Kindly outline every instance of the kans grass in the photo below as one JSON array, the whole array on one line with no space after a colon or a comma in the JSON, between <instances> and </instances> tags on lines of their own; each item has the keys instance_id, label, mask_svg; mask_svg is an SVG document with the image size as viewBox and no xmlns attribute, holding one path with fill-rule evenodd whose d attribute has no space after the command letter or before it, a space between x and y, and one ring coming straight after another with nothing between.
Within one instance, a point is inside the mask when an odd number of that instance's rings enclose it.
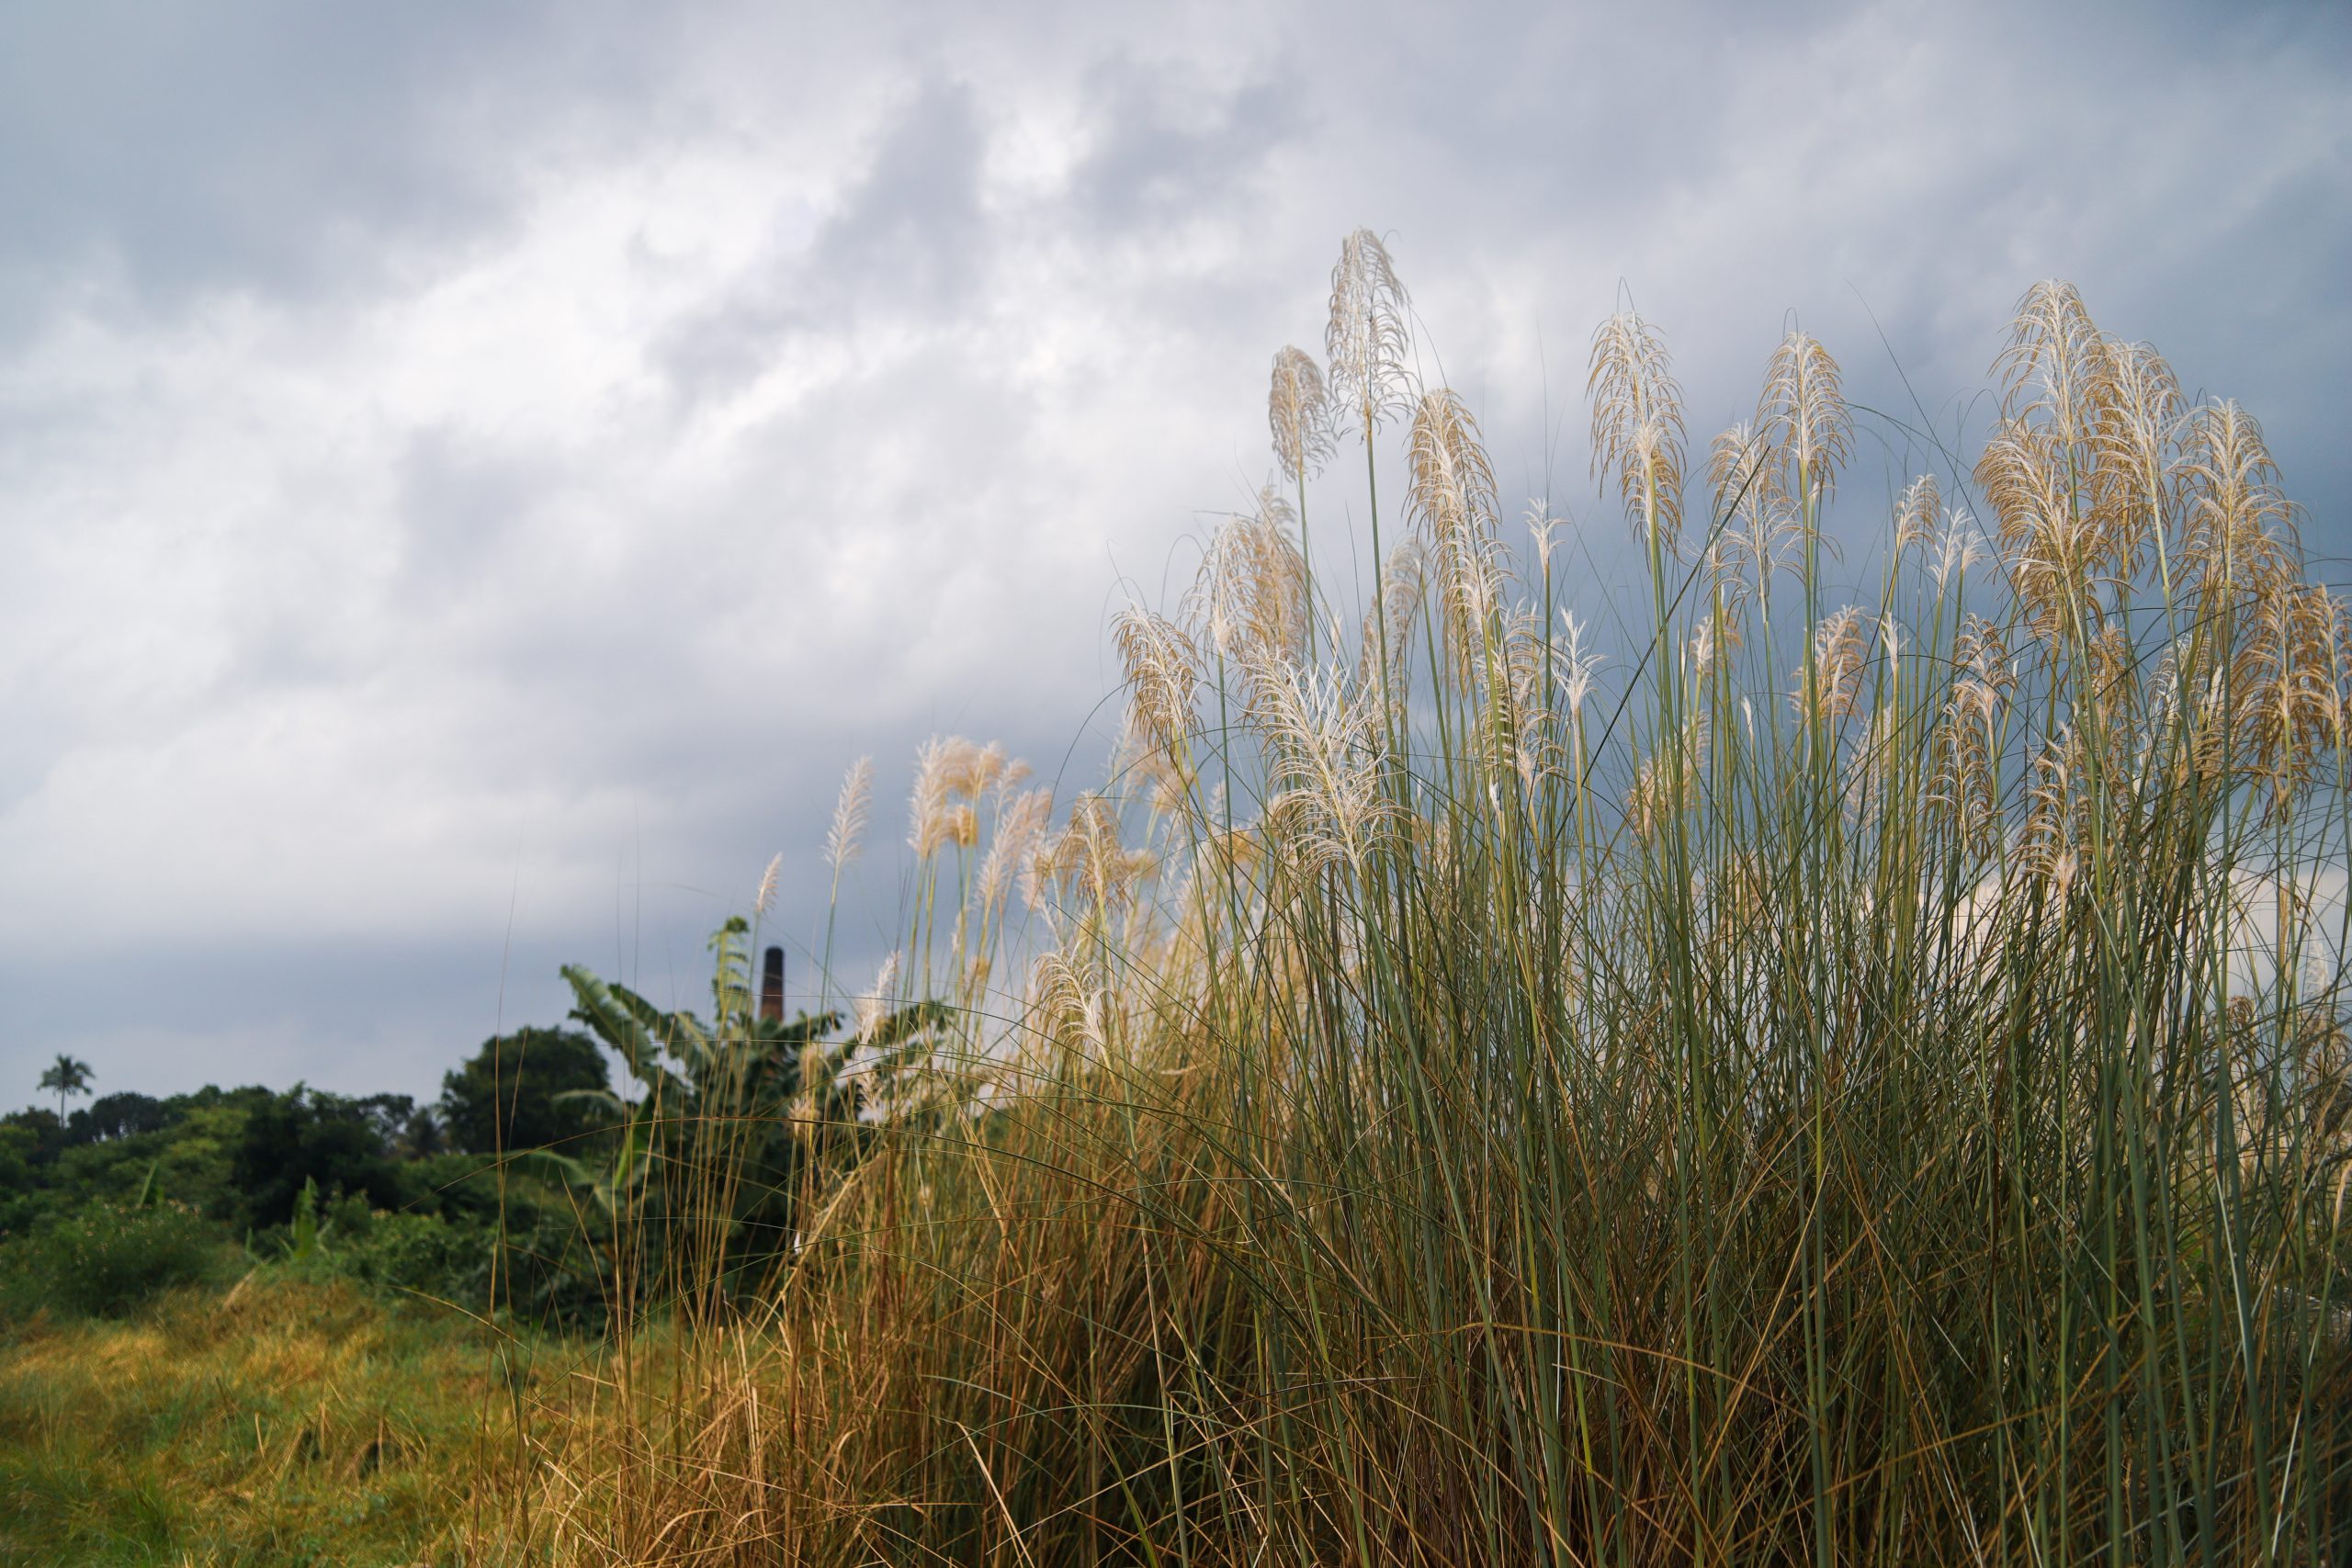
<instances>
[{"instance_id":1,"label":"kans grass","mask_svg":"<svg viewBox=\"0 0 2352 1568\"><path fill-rule=\"evenodd\" d=\"M469 1527L478 1559L616 1562L1371 1563L2341 1562L2352 1560L2352 1103L2344 1006L2347 616L2306 571L2290 506L2253 419L2231 402L2189 403L2154 351L2103 333L2064 283L2028 290L1995 365L2001 411L1983 446L1925 474L1855 475L1856 424L1825 345L1792 332L1770 359L1754 420L1707 441L1690 432L1659 331L1628 313L1595 335L1589 389L1602 520L1509 516L1470 409L1415 373L1407 297L1378 239L1359 231L1336 267L1326 355L1278 355L1269 411L1282 480L1215 532L1182 604L1119 618L1130 706L1112 788L1055 807L998 750L943 739L921 756L906 944L860 1006L952 1005L859 1113L865 1153L805 1167L794 1245L769 1266L732 1251L729 1118L673 1161L707 1213L663 1271L633 1280L605 1374L523 1422L529 1475ZM1608 647L1559 606L1618 527L1632 547ZM1363 520L1375 581L1344 605L1329 547L1338 516ZM867 812L856 774L829 851L837 888Z\"/></svg>"}]
</instances>

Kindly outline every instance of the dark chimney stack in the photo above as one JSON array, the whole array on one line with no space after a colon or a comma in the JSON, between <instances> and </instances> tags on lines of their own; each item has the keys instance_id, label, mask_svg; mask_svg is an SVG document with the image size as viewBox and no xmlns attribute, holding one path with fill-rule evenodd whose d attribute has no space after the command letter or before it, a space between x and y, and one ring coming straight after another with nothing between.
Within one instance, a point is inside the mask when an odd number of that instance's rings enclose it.
<instances>
[{"instance_id":1,"label":"dark chimney stack","mask_svg":"<svg viewBox=\"0 0 2352 1568\"><path fill-rule=\"evenodd\" d=\"M781 946L769 946L764 951L763 977L758 1015L762 1021L782 1021L784 1016L785 953Z\"/></svg>"}]
</instances>

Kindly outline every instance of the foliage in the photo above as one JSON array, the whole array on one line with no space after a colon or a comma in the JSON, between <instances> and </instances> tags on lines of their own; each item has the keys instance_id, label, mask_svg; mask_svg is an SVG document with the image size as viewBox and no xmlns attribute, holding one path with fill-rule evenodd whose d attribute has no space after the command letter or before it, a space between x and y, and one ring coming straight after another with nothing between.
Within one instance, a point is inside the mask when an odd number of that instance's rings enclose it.
<instances>
[{"instance_id":1,"label":"foliage","mask_svg":"<svg viewBox=\"0 0 2352 1568\"><path fill-rule=\"evenodd\" d=\"M162 1100L137 1091L120 1091L97 1098L88 1107L75 1111L68 1120L69 1132L75 1141L106 1141L163 1131L175 1120L174 1109Z\"/></svg>"},{"instance_id":2,"label":"foliage","mask_svg":"<svg viewBox=\"0 0 2352 1568\"><path fill-rule=\"evenodd\" d=\"M329 1205L308 1251L289 1259L290 1271L304 1279L346 1280L387 1293L446 1304L473 1316L553 1332L594 1332L606 1323L613 1286L605 1257L605 1226L579 1213L536 1180L519 1177L491 1196L487 1216L372 1210L356 1196Z\"/></svg>"},{"instance_id":3,"label":"foliage","mask_svg":"<svg viewBox=\"0 0 2352 1568\"><path fill-rule=\"evenodd\" d=\"M379 1117L362 1102L300 1086L250 1108L232 1157L232 1179L243 1198L243 1220L257 1229L291 1222L299 1196L308 1185L364 1193L376 1207L397 1208L403 1197L402 1185Z\"/></svg>"},{"instance_id":4,"label":"foliage","mask_svg":"<svg viewBox=\"0 0 2352 1568\"><path fill-rule=\"evenodd\" d=\"M141 1207L94 1204L74 1214L45 1219L27 1234L0 1244L0 1313L18 1321L42 1310L67 1316L120 1316L142 1307L167 1290L219 1278L231 1256L220 1229L187 1207L168 1201L152 1201Z\"/></svg>"},{"instance_id":5,"label":"foliage","mask_svg":"<svg viewBox=\"0 0 2352 1568\"><path fill-rule=\"evenodd\" d=\"M526 1028L485 1041L480 1051L445 1077L439 1110L441 1124L457 1148L481 1155L570 1145L597 1129L594 1111L571 1096L608 1088L606 1063L592 1039L573 1030Z\"/></svg>"},{"instance_id":6,"label":"foliage","mask_svg":"<svg viewBox=\"0 0 2352 1568\"><path fill-rule=\"evenodd\" d=\"M243 1235L252 1263L316 1280L347 1279L387 1292L427 1296L469 1312L548 1325L594 1327L607 1312L609 1221L581 1211L542 1178L474 1156L440 1151L437 1124L406 1095L334 1096L299 1087L282 1095L256 1088L203 1090L160 1100L130 1093L110 1096L62 1121L45 1107L0 1118L0 1235L17 1312L39 1307L72 1245L102 1249L106 1265L90 1281L137 1276L140 1249L153 1245L156 1287L213 1277L189 1266L189 1239L198 1235L217 1260ZM150 1207L158 1197L170 1199L171 1222L123 1213Z\"/></svg>"},{"instance_id":7,"label":"foliage","mask_svg":"<svg viewBox=\"0 0 2352 1568\"><path fill-rule=\"evenodd\" d=\"M632 1100L608 1090L576 1091L561 1098L589 1110L616 1132L601 1163L546 1152L541 1165L571 1185L607 1223L649 1213L690 1216L687 1225L615 1225L631 1243L628 1257L613 1256L616 1277L660 1300L657 1273L685 1292L728 1295L756 1287L790 1247L800 1206L818 1188L820 1171L842 1168L869 1140L862 1116L877 1084L887 1082L947 1016L933 1002L878 1010L858 1029L834 1040L844 1021L835 1012L764 1019L753 1006L749 976L747 922L738 916L714 932L713 1015L708 1023L689 1010L665 1011L630 989L572 965L562 971L575 996L573 1017L616 1054L643 1091Z\"/></svg>"},{"instance_id":8,"label":"foliage","mask_svg":"<svg viewBox=\"0 0 2352 1568\"><path fill-rule=\"evenodd\" d=\"M44 1092L54 1092L59 1098L59 1116L63 1117L65 1101L68 1097L87 1094L92 1077L89 1065L62 1052L40 1077L38 1088Z\"/></svg>"}]
</instances>

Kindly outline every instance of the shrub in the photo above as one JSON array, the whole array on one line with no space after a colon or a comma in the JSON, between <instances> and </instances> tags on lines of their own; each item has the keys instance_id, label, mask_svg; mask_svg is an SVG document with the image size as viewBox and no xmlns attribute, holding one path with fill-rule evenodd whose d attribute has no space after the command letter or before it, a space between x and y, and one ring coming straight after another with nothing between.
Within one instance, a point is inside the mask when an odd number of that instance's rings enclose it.
<instances>
[{"instance_id":1,"label":"shrub","mask_svg":"<svg viewBox=\"0 0 2352 1568\"><path fill-rule=\"evenodd\" d=\"M320 1253L323 1270L365 1285L397 1291L414 1291L471 1306L472 1285L483 1271L494 1235L478 1229L454 1225L436 1215L419 1213L373 1214L364 1227L350 1227L339 1214Z\"/></svg>"},{"instance_id":2,"label":"shrub","mask_svg":"<svg viewBox=\"0 0 2352 1568\"><path fill-rule=\"evenodd\" d=\"M219 1279L228 1255L227 1239L219 1227L183 1205L166 1203L149 1207L94 1206L36 1224L28 1235L0 1246L0 1313L18 1320L43 1310L69 1316L120 1316L132 1312L170 1288Z\"/></svg>"},{"instance_id":3,"label":"shrub","mask_svg":"<svg viewBox=\"0 0 2352 1568\"><path fill-rule=\"evenodd\" d=\"M231 1162L237 1190L244 1195L244 1223L259 1228L285 1224L292 1217L297 1199L308 1181L322 1190L363 1192L378 1206L391 1207L401 1199L400 1174L387 1149L383 1131L366 1103L300 1086L254 1105L247 1114Z\"/></svg>"},{"instance_id":4,"label":"shrub","mask_svg":"<svg viewBox=\"0 0 2352 1568\"><path fill-rule=\"evenodd\" d=\"M503 1213L373 1211L362 1194L298 1197L294 1220L285 1230L267 1233L255 1248L276 1273L316 1283L343 1280L390 1297L413 1295L449 1303L466 1312L557 1331L594 1331L605 1323L610 1278L608 1228L540 1204L538 1183L519 1178L506 1194Z\"/></svg>"}]
</instances>

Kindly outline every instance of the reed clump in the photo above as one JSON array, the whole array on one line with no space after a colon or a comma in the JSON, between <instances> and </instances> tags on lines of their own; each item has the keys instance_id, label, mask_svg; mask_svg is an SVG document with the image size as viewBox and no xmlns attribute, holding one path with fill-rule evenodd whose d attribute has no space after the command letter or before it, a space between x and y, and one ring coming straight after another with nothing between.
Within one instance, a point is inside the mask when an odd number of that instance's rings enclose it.
<instances>
[{"instance_id":1,"label":"reed clump","mask_svg":"<svg viewBox=\"0 0 2352 1568\"><path fill-rule=\"evenodd\" d=\"M1510 532L1472 409L1412 374L1405 293L1381 242L1360 231L1335 272L1328 370L1295 348L1276 357L1269 413L1283 484L1216 531L1183 604L1120 619L1131 719L1113 785L1055 813L1001 755L953 741L925 750L911 839L922 866L895 991L953 1003L861 1122L862 1155L810 1177L791 1255L718 1305L623 1331L608 1393L532 1427L537 1474L481 1541L579 1562L1094 1563L2339 1562L2352 1560L2352 1056L2344 1019L2346 615L2303 568L2290 506L2253 419L2230 402L2190 405L2157 355L2104 333L2064 283L2028 290L1996 365L2001 412L1973 465L1908 476L1856 591L1833 577L1832 502L1852 514L1857 423L1826 347L1793 333L1770 358L1755 417L1694 451L1659 329L1630 314L1605 322L1591 349L1592 454L1635 547L1621 643L1604 653L1562 603L1563 525L1539 502L1526 547ZM1369 603L1343 610L1299 526L1309 503L1345 485L1374 535Z\"/></svg>"}]
</instances>

